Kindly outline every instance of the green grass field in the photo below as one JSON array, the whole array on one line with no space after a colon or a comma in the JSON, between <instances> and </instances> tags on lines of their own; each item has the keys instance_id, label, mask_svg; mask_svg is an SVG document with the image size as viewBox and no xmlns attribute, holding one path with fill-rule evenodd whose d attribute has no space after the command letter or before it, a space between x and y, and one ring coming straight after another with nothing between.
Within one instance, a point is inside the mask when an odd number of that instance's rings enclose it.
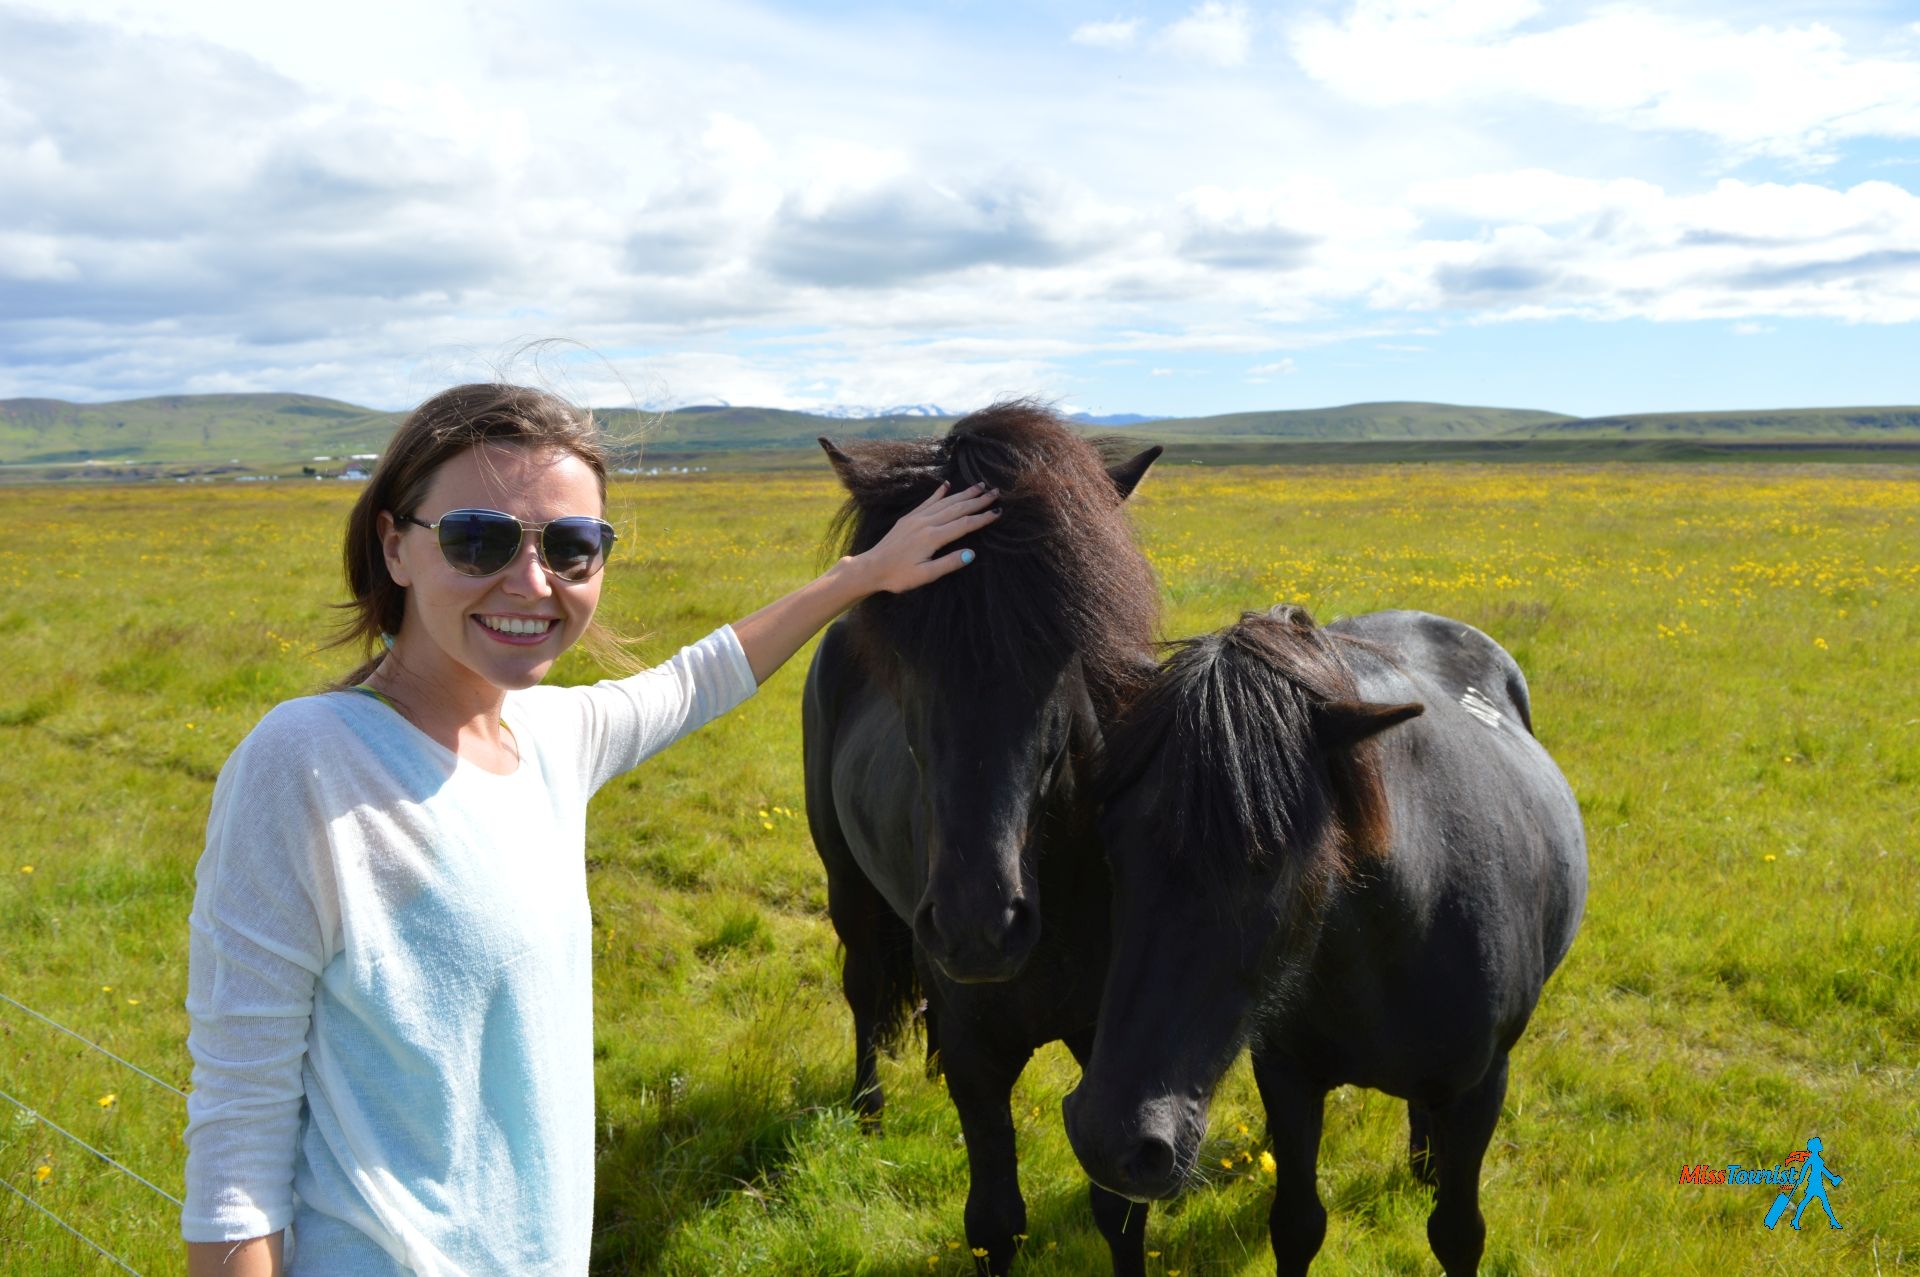
<instances>
[{"instance_id":1,"label":"green grass field","mask_svg":"<svg viewBox=\"0 0 1920 1277\"><path fill-rule=\"evenodd\" d=\"M1162 468L1135 501L1143 542L1164 579L1170 636L1218 626L1244 608L1299 600L1322 619L1385 607L1421 607L1473 621L1506 645L1530 675L1539 735L1567 772L1587 817L1593 883L1585 926L1515 1054L1512 1086L1484 1177L1489 1273L1877 1273L1920 1264L1920 1087L1920 880L1914 830L1920 819L1920 474L1909 468L1406 466ZM965 1161L951 1107L912 1053L882 1067L891 1103L884 1135L863 1138L844 1105L852 1052L822 882L801 815L799 711L805 653L743 707L602 792L589 823L597 970L600 1179L596 1272L964 1274ZM211 785L223 758L266 708L346 669L347 656L313 650L326 631L349 484L11 489L0 557L0 634L13 652L0 702L0 990L184 1086L186 921ZM614 497L623 540L602 610L655 660L807 577L836 494L822 472L628 483ZM1430 1198L1403 1170L1404 1107L1379 1094L1343 1090L1330 1099L1320 1182L1332 1219L1318 1274L1437 1273L1422 1231ZM0 1088L177 1194L182 1101L0 1004ZM1205 1187L1152 1216L1149 1263L1161 1274L1269 1274L1260 1112L1243 1064L1216 1098ZM179 1270L175 1209L0 1100L0 1177L150 1274ZM1057 1046L1038 1056L1015 1094L1031 1239L1019 1272L1079 1277L1106 1263L1058 1112L1077 1071ZM1831 1195L1847 1230L1762 1228L1771 1189L1680 1185L1683 1164L1772 1166L1816 1132L1845 1183ZM113 1271L12 1193L0 1192L0 1277ZM556 677L595 676L573 655Z\"/></svg>"}]
</instances>

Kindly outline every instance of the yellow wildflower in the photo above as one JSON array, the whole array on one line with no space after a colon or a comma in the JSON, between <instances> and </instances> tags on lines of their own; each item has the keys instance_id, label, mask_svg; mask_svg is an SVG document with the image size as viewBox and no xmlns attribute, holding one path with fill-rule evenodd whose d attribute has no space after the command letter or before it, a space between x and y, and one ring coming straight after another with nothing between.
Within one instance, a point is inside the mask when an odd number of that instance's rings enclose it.
<instances>
[{"instance_id":1,"label":"yellow wildflower","mask_svg":"<svg viewBox=\"0 0 1920 1277\"><path fill-rule=\"evenodd\" d=\"M1262 1151L1259 1158L1261 1169L1271 1175L1277 1173L1277 1164L1270 1151Z\"/></svg>"},{"instance_id":2,"label":"yellow wildflower","mask_svg":"<svg viewBox=\"0 0 1920 1277\"><path fill-rule=\"evenodd\" d=\"M35 866L30 865L24 865L19 868L20 873L30 875L35 872Z\"/></svg>"},{"instance_id":3,"label":"yellow wildflower","mask_svg":"<svg viewBox=\"0 0 1920 1277\"><path fill-rule=\"evenodd\" d=\"M50 1165L44 1163L35 1167L33 1174L36 1182L44 1183L52 1175L52 1169Z\"/></svg>"},{"instance_id":4,"label":"yellow wildflower","mask_svg":"<svg viewBox=\"0 0 1920 1277\"><path fill-rule=\"evenodd\" d=\"M971 1254L976 1258L986 1258L988 1254L987 1249L980 1247L972 1247Z\"/></svg>"},{"instance_id":5,"label":"yellow wildflower","mask_svg":"<svg viewBox=\"0 0 1920 1277\"><path fill-rule=\"evenodd\" d=\"M108 1093L100 1098L97 1102L98 1106L104 1109L112 1108L117 1102L117 1093Z\"/></svg>"}]
</instances>

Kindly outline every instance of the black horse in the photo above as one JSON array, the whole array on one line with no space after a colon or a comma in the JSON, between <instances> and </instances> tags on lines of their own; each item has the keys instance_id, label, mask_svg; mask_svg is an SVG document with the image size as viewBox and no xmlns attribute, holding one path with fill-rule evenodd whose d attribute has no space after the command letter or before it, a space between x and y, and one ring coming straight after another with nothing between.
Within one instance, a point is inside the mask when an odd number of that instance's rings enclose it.
<instances>
[{"instance_id":1,"label":"black horse","mask_svg":"<svg viewBox=\"0 0 1920 1277\"><path fill-rule=\"evenodd\" d=\"M1317 628L1303 610L1282 608L1183 643L1108 738L1107 805L1100 826L1114 876L1116 931L1092 1059L1065 1105L1070 1141L1095 1182L1138 1199L1170 1197L1193 1173L1214 1086L1248 1042L1278 1167L1269 1231L1279 1274L1304 1274L1324 1237L1327 1216L1315 1192L1315 1172L1325 1092L1351 1082L1408 1100L1414 1173L1437 1188L1428 1239L1448 1275L1475 1273L1486 1235L1478 1204L1480 1167L1505 1095L1509 1053L1578 928L1586 891L1586 845L1577 805L1561 773L1533 736L1527 684L1510 655L1472 626L1419 612L1384 612Z\"/></svg>"},{"instance_id":2,"label":"black horse","mask_svg":"<svg viewBox=\"0 0 1920 1277\"><path fill-rule=\"evenodd\" d=\"M1152 673L1158 589L1121 506L1161 450L1157 446L1109 467L1101 451L1046 408L1022 401L968 415L940 439L824 446L850 496L834 527L847 553L863 552L946 479L956 491L981 480L999 489L1002 517L950 546L977 550L973 565L905 595L872 596L824 634L803 690L804 766L809 824L827 873L830 915L844 946L843 987L854 1018L856 1049L853 1106L871 1121L883 1108L875 1053L897 1042L924 990L930 1071L942 1067L964 1131L972 1179L964 1218L969 1246L985 1250L988 1272L1005 1273L1026 1230L1010 1110L1011 1089L1035 1048L1060 1039L1084 1062L1090 1047L1108 943L1108 883L1094 828L1093 782L1104 724ZM1142 1273L1143 1211L1095 1186L1091 1207L1121 1274Z\"/></svg>"}]
</instances>

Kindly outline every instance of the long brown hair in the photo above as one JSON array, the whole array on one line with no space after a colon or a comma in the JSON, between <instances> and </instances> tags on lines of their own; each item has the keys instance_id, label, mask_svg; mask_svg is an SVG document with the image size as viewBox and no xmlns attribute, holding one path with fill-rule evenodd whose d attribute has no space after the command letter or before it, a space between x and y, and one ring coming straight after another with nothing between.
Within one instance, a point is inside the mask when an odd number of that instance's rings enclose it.
<instances>
[{"instance_id":1,"label":"long brown hair","mask_svg":"<svg viewBox=\"0 0 1920 1277\"><path fill-rule=\"evenodd\" d=\"M544 390L501 383L474 383L449 388L419 405L396 430L349 516L344 543L344 566L350 599L335 605L346 613L339 633L326 647L358 647L364 655L361 664L331 687L338 690L361 682L378 667L385 654L383 636L398 633L404 617L406 592L388 572L378 524L380 513L410 514L418 507L440 467L459 454L481 445L507 446L533 451L561 451L578 457L594 472L604 509L609 455L603 433L591 414ZM595 620L582 636L581 644L600 663L625 671L640 668L617 637Z\"/></svg>"}]
</instances>

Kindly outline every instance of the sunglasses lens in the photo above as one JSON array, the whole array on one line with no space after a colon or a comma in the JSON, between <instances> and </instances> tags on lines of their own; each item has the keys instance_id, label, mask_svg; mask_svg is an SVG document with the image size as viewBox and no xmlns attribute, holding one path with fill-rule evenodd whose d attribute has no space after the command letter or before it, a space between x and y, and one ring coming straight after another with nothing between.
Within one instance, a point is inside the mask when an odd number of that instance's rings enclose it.
<instances>
[{"instance_id":1,"label":"sunglasses lens","mask_svg":"<svg viewBox=\"0 0 1920 1277\"><path fill-rule=\"evenodd\" d=\"M558 519L547 526L543 534L542 553L549 567L557 576L569 581L584 581L604 566L612 537L609 528L600 521L584 517L574 518Z\"/></svg>"},{"instance_id":2,"label":"sunglasses lens","mask_svg":"<svg viewBox=\"0 0 1920 1277\"><path fill-rule=\"evenodd\" d=\"M447 561L456 571L473 576L491 575L505 567L518 553L522 538L520 526L513 519L500 514L480 511L455 511L439 520L438 537L440 546Z\"/></svg>"}]
</instances>

